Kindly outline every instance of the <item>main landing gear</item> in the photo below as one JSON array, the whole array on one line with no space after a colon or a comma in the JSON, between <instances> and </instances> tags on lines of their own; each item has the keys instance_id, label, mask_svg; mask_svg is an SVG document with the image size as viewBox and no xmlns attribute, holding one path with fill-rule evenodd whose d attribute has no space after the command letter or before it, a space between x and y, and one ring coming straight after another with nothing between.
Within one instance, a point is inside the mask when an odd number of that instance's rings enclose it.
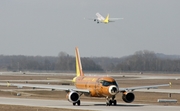
<instances>
[{"instance_id":1,"label":"main landing gear","mask_svg":"<svg viewBox=\"0 0 180 111\"><path fill-rule=\"evenodd\" d=\"M106 106L111 106L112 105L116 106L117 105L117 101L115 100L115 96L113 96L111 100L109 97L106 97Z\"/></svg>"},{"instance_id":2,"label":"main landing gear","mask_svg":"<svg viewBox=\"0 0 180 111\"><path fill-rule=\"evenodd\" d=\"M80 102L81 103L79 99L77 102L73 103L74 107L77 103L78 106L80 106Z\"/></svg>"},{"instance_id":3,"label":"main landing gear","mask_svg":"<svg viewBox=\"0 0 180 111\"><path fill-rule=\"evenodd\" d=\"M98 24L100 22L96 19L94 19L95 23L97 21Z\"/></svg>"}]
</instances>

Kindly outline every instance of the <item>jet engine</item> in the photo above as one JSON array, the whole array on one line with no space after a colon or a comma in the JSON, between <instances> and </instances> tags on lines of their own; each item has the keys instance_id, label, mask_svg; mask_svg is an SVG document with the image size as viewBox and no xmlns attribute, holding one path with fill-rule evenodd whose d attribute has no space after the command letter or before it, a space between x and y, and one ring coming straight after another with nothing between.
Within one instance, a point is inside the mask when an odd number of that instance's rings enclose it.
<instances>
[{"instance_id":1,"label":"jet engine","mask_svg":"<svg viewBox=\"0 0 180 111\"><path fill-rule=\"evenodd\" d=\"M134 94L130 92L131 93L124 93L122 96L123 101L127 102L125 103L130 103L134 101L135 97L135 95Z\"/></svg>"},{"instance_id":2,"label":"jet engine","mask_svg":"<svg viewBox=\"0 0 180 111\"><path fill-rule=\"evenodd\" d=\"M69 101L72 103L76 103L79 99L79 94L76 92L73 91L69 92L66 96L66 97L68 100Z\"/></svg>"},{"instance_id":3,"label":"jet engine","mask_svg":"<svg viewBox=\"0 0 180 111\"><path fill-rule=\"evenodd\" d=\"M111 85L109 88L109 93L112 95L116 95L118 93L118 89L115 85Z\"/></svg>"}]
</instances>

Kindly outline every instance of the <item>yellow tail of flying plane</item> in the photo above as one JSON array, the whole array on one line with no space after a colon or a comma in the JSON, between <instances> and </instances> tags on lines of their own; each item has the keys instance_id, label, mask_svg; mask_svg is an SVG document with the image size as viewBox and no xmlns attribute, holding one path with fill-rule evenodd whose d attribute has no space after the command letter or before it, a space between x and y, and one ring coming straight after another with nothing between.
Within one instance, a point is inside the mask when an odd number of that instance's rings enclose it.
<instances>
[{"instance_id":1,"label":"yellow tail of flying plane","mask_svg":"<svg viewBox=\"0 0 180 111\"><path fill-rule=\"evenodd\" d=\"M108 14L103 22L106 23L110 22L109 21L109 14Z\"/></svg>"}]
</instances>

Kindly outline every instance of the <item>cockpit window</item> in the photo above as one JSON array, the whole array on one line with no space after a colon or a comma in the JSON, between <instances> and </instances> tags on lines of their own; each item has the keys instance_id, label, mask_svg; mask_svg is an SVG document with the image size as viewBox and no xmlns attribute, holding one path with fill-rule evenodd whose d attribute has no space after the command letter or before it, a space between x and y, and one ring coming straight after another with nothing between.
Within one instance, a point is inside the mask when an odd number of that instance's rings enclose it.
<instances>
[{"instance_id":1,"label":"cockpit window","mask_svg":"<svg viewBox=\"0 0 180 111\"><path fill-rule=\"evenodd\" d=\"M116 81L111 82L103 80L100 82L102 85L103 86L108 86L113 85L117 86L117 85Z\"/></svg>"}]
</instances>

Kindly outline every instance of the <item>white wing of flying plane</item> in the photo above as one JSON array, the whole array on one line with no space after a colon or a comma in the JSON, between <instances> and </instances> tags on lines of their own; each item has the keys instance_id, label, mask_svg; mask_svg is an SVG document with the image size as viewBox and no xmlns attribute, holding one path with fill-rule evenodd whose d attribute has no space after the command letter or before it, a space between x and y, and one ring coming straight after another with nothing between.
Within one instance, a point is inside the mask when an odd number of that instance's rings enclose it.
<instances>
[{"instance_id":1,"label":"white wing of flying plane","mask_svg":"<svg viewBox=\"0 0 180 111\"><path fill-rule=\"evenodd\" d=\"M123 18L109 18L109 22L114 22L118 20L125 19Z\"/></svg>"}]
</instances>

